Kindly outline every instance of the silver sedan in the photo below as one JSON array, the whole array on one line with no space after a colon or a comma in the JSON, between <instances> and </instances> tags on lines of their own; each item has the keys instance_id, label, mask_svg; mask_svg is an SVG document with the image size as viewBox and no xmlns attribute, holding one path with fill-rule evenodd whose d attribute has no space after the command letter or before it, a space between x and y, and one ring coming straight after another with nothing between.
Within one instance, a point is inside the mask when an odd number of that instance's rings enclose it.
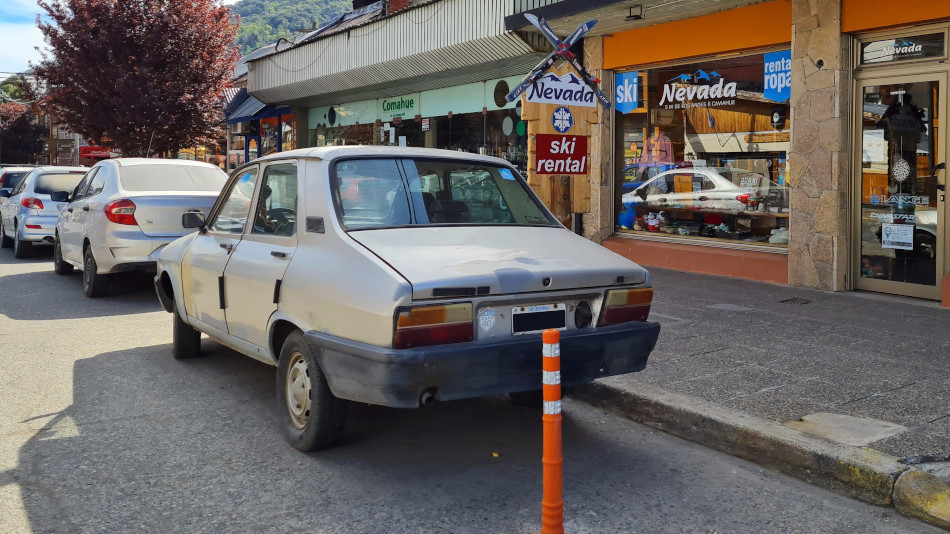
<instances>
[{"instance_id":1,"label":"silver sedan","mask_svg":"<svg viewBox=\"0 0 950 534\"><path fill-rule=\"evenodd\" d=\"M541 331L551 328L561 330L562 385L569 386L612 375L642 370L657 339L660 324L648 320L653 294L645 269L562 227L538 199L515 168L504 160L450 151L388 147L327 147L274 154L237 168L208 217L195 213L184 214L182 224L199 230L170 244L159 255L155 289L165 309L174 314L173 355L179 359L199 355L201 332L249 356L278 367L277 393L283 429L292 445L304 451L330 446L342 430L347 400L408 409L433 402L507 393L536 400L541 386Z\"/></svg>"},{"instance_id":2,"label":"silver sedan","mask_svg":"<svg viewBox=\"0 0 950 534\"><path fill-rule=\"evenodd\" d=\"M54 249L54 269L57 274L68 274L77 266L83 271L83 290L88 297L100 296L108 292L109 274L122 271L138 270L155 271L155 259L162 247L188 232L181 225L181 215L186 212L207 213L228 177L217 167L207 163L179 160L120 158L98 162L85 176L75 189L61 200L69 201L56 222Z\"/></svg>"},{"instance_id":3,"label":"silver sedan","mask_svg":"<svg viewBox=\"0 0 950 534\"><path fill-rule=\"evenodd\" d=\"M0 189L0 198L6 198L7 202L0 206L0 247L7 248L13 247L15 258L25 258L29 256L34 244L52 244L56 219L66 203L53 201L51 196L56 193L72 191L89 169L82 167L46 166L36 168L30 171L9 191Z\"/></svg>"}]
</instances>

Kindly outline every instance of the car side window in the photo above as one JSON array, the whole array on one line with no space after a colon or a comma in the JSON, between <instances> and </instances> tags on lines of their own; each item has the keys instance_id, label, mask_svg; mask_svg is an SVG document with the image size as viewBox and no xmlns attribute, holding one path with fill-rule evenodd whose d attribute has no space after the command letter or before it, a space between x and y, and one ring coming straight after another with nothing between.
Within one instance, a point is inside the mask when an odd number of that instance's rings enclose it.
<instances>
[{"instance_id":1,"label":"car side window","mask_svg":"<svg viewBox=\"0 0 950 534\"><path fill-rule=\"evenodd\" d=\"M97 174L99 167L95 167L86 173L86 174L73 191L68 200L73 201L83 198L86 190L93 177Z\"/></svg>"},{"instance_id":2,"label":"car side window","mask_svg":"<svg viewBox=\"0 0 950 534\"><path fill-rule=\"evenodd\" d=\"M93 177L90 183L87 192L83 195L86 197L90 197L98 194L102 192L105 186L105 172L100 171Z\"/></svg>"},{"instance_id":3,"label":"car side window","mask_svg":"<svg viewBox=\"0 0 950 534\"><path fill-rule=\"evenodd\" d=\"M258 167L254 166L241 171L240 175L229 184L222 204L207 228L211 231L224 233L239 234L243 233L250 211L251 203L257 181Z\"/></svg>"},{"instance_id":4,"label":"car side window","mask_svg":"<svg viewBox=\"0 0 950 534\"><path fill-rule=\"evenodd\" d=\"M24 190L28 182L31 178L35 172L31 172L24 177L23 177L12 191L11 196L19 194Z\"/></svg>"},{"instance_id":5,"label":"car side window","mask_svg":"<svg viewBox=\"0 0 950 534\"><path fill-rule=\"evenodd\" d=\"M270 165L265 168L257 207L251 233L255 234L285 236L293 236L295 229L297 202L297 165L293 163L279 163Z\"/></svg>"}]
</instances>

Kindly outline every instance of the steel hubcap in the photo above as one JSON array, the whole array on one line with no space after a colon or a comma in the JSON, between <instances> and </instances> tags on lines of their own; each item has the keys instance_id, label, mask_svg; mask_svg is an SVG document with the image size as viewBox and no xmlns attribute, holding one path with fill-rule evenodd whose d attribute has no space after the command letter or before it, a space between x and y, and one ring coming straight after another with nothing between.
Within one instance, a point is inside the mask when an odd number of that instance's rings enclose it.
<instances>
[{"instance_id":1,"label":"steel hubcap","mask_svg":"<svg viewBox=\"0 0 950 534\"><path fill-rule=\"evenodd\" d=\"M311 385L308 367L302 354L296 352L291 355L291 361L286 380L286 400L292 423L296 428L301 429L305 426L309 417L311 406Z\"/></svg>"}]
</instances>

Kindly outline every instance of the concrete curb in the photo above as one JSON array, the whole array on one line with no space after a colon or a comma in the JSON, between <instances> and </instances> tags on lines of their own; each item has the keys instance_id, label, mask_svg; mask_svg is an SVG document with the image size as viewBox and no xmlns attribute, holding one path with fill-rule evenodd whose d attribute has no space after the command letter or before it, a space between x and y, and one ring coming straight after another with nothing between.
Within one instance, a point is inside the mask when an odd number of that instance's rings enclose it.
<instances>
[{"instance_id":1,"label":"concrete curb","mask_svg":"<svg viewBox=\"0 0 950 534\"><path fill-rule=\"evenodd\" d=\"M570 389L571 397L653 428L797 477L805 481L866 502L879 505L895 505L900 512L942 527L950 527L950 489L938 478L918 470L911 470L896 458L865 447L855 447L836 443L706 401L666 391L647 384L638 384L635 391L628 391L601 381Z\"/></svg>"}]
</instances>

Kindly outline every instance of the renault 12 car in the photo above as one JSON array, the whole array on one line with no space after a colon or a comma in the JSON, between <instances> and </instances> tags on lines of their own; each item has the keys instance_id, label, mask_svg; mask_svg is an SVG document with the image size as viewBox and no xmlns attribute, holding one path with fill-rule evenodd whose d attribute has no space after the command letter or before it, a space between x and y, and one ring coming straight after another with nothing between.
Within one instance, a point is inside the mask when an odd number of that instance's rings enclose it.
<instances>
[{"instance_id":1,"label":"renault 12 car","mask_svg":"<svg viewBox=\"0 0 950 534\"><path fill-rule=\"evenodd\" d=\"M183 215L181 225L199 230L170 244L159 253L155 289L164 308L173 314L173 355L181 359L200 354L202 333L246 355L277 366L277 394L282 425L291 444L304 451L330 446L342 431L348 400L407 409L433 402L509 393L536 396L541 387L541 331L551 328L561 330L562 385L571 386L607 376L643 370L657 339L660 324L648 320L653 294L646 269L562 227L539 200L515 168L502 159L444 150L346 146L296 150L263 157L236 169L208 217L194 211Z\"/></svg>"},{"instance_id":2,"label":"renault 12 car","mask_svg":"<svg viewBox=\"0 0 950 534\"><path fill-rule=\"evenodd\" d=\"M0 206L0 247L6 248L13 247L15 258L25 258L29 256L34 244L52 244L57 217L66 203L52 201L51 194L58 192L68 192L73 190L88 169L83 167L45 166L35 168L27 173L11 191L0 189L0 198L6 198L7 202Z\"/></svg>"},{"instance_id":3,"label":"renault 12 car","mask_svg":"<svg viewBox=\"0 0 950 534\"><path fill-rule=\"evenodd\" d=\"M70 274L75 266L81 268L83 292L90 297L100 296L108 292L111 273L135 270L154 271L157 254L167 244L188 232L180 225L183 212L208 212L227 179L227 175L215 165L195 161L135 158L119 158L101 161L91 168L71 194L53 195L54 199L69 201L56 222L53 253L54 271L58 274Z\"/></svg>"}]
</instances>

